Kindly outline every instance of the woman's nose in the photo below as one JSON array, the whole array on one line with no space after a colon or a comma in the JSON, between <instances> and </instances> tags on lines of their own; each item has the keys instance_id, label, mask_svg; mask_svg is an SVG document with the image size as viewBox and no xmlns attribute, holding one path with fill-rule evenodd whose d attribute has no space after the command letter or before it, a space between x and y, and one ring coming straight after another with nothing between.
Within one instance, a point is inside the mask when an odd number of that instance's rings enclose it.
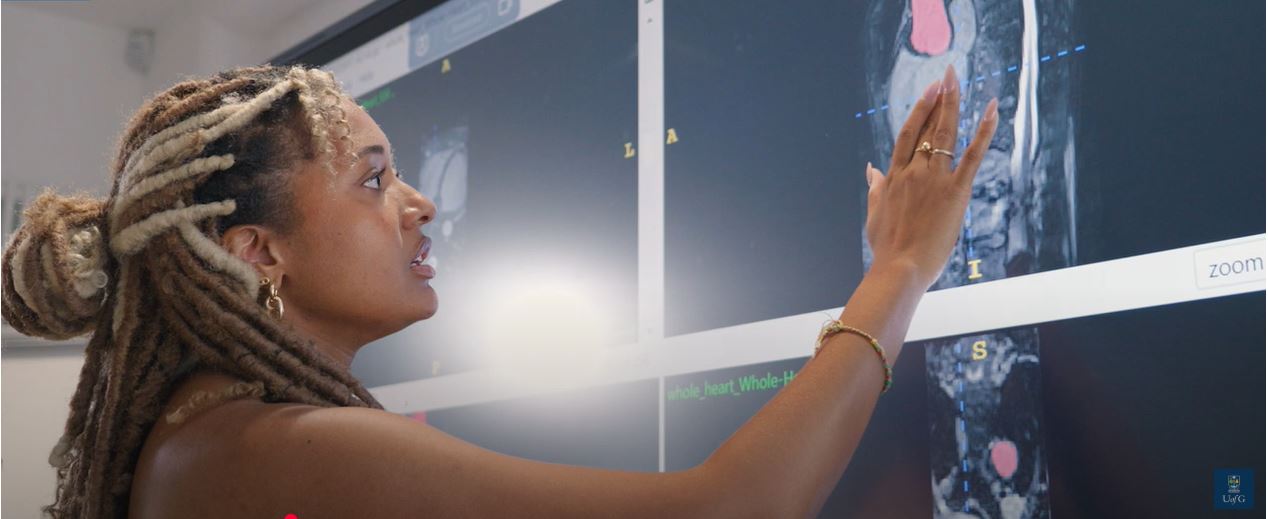
<instances>
[{"instance_id":1,"label":"woman's nose","mask_svg":"<svg viewBox=\"0 0 1268 519\"><path fill-rule=\"evenodd\" d=\"M407 208L405 212L405 218L407 226L412 227L424 225L434 220L437 212L437 208L434 203L411 186L407 191Z\"/></svg>"}]
</instances>

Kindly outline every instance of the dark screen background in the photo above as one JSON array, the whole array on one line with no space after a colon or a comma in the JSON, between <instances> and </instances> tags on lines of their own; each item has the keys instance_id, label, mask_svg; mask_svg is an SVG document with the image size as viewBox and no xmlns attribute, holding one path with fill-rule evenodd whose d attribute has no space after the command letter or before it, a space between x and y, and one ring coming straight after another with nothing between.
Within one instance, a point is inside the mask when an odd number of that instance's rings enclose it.
<instances>
[{"instance_id":1,"label":"dark screen background","mask_svg":"<svg viewBox=\"0 0 1268 519\"><path fill-rule=\"evenodd\" d=\"M841 306L862 276L863 170L873 136L852 114L867 105L861 49L865 1L749 4L696 0L665 4L665 123L681 140L665 148L666 332L677 335ZM567 0L451 55L454 70L442 76L439 61L386 85L396 96L370 113L389 135L406 180L421 164L420 144L427 132L468 125L471 172L469 230L484 258L512 261L520 253L497 245L535 235L575 245L569 253L617 273L627 296L610 310L632 324L636 319L637 160L621 157L621 143L637 140L637 2ZM1263 3L1168 1L1158 4L1076 2L1072 27L1088 50L1074 61L1078 265L1265 232L1259 120ZM1211 508L1211 475L1214 468L1253 467L1262 516L1264 494L1264 292L1039 324L1043 419L1053 517L1203 517L1216 515ZM533 459L632 470L656 470L656 382L645 382L432 411L427 422L488 448ZM897 360L894 388L881 399L851 464L823 510L823 517L929 517L931 510L925 350L916 342ZM359 354L353 373L370 387L432 376L432 361L442 362L441 375L475 367L477 359L452 341L475 321L457 320L461 292L440 294L442 311L406 340L374 344ZM729 400L666 402L666 469L679 470L701 462L775 393L767 391ZM667 377L666 388L683 380L799 368L805 359ZM1008 311L1004 301L981 303L987 310Z\"/></svg>"},{"instance_id":2,"label":"dark screen background","mask_svg":"<svg viewBox=\"0 0 1268 519\"><path fill-rule=\"evenodd\" d=\"M1044 449L1048 463L1049 498L1053 517L1220 517L1212 507L1212 472L1218 468L1254 468L1256 474L1264 474L1265 400L1264 291L1022 327L1038 329ZM880 398L862 440L819 517L929 517L933 515L930 469L930 425L925 369L927 341L906 344L894 367L894 386ZM666 469L686 469L703 461L776 393L772 391L745 393L737 397L666 401ZM665 378L666 389L701 381L720 382L745 374L800 370L805 358ZM1264 488L1261 478L1255 482L1258 497ZM1124 496L1150 496L1146 499L1128 499ZM1262 499L1255 504L1262 515Z\"/></svg>"},{"instance_id":3,"label":"dark screen background","mask_svg":"<svg viewBox=\"0 0 1268 519\"><path fill-rule=\"evenodd\" d=\"M610 297L593 303L613 324L604 344L625 344L637 341L637 158L624 159L624 142L637 141L637 105L636 4L629 2L572 2L558 3L449 55L450 71L442 73L443 62L434 62L363 96L370 99L386 88L392 96L368 111L390 140L403 179L417 187L424 141L455 127L466 127L468 160L466 212L456 227L465 247L439 266L434 286L440 304L434 317L365 347L356 357L353 374L372 387L479 368L485 360L484 345L473 341L472 327L498 320L487 312L490 272L521 266L594 273L601 278L591 288ZM438 248L440 225L423 228Z\"/></svg>"},{"instance_id":4,"label":"dark screen background","mask_svg":"<svg viewBox=\"0 0 1268 519\"><path fill-rule=\"evenodd\" d=\"M865 1L746 4L742 10L723 0L665 2L665 122L681 139L665 149L666 334L677 335L842 306L861 278L865 188L864 167L874 143L866 118L855 119L856 111L869 105L864 78ZM1071 68L1075 146L1076 264L1084 264L1262 233L1265 181L1262 145L1262 60L1264 3L1182 1L1148 3L1075 1L1071 43L1085 43L1088 50L1052 63Z\"/></svg>"}]
</instances>

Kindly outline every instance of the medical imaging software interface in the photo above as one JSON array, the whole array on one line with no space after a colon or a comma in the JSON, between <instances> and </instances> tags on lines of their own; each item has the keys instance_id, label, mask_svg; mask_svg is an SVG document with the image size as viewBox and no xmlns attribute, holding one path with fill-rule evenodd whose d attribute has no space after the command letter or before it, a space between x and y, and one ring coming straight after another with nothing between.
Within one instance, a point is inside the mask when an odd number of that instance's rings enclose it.
<instances>
[{"instance_id":1,"label":"medical imaging software interface","mask_svg":"<svg viewBox=\"0 0 1268 519\"><path fill-rule=\"evenodd\" d=\"M999 98L999 116L949 260L924 298L894 368L892 389L881 397L844 475L823 506L821 517L1043 518L1225 516L1224 508L1263 509L1265 395L1264 182L1261 139L1263 2L1092 2L1085 0L865 0L737 3L718 0L453 0L403 16L390 9L370 20L377 29L314 63L332 71L388 135L400 176L436 204L437 218L422 229L431 239L437 314L362 349L352 370L391 410L497 452L549 462L632 471L678 471L700 464L803 369L821 324L837 315L875 259L865 236L867 162L887 172L896 136L924 87L954 67L963 91L955 156L961 157L991 98Z\"/></svg>"}]
</instances>

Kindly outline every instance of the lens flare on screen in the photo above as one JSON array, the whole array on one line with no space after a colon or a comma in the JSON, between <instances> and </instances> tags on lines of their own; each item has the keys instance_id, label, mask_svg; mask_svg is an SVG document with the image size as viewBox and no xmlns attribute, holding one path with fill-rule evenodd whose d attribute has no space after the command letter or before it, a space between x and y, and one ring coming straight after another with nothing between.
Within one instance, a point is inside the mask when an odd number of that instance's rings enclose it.
<instances>
[{"instance_id":1,"label":"lens flare on screen","mask_svg":"<svg viewBox=\"0 0 1268 519\"><path fill-rule=\"evenodd\" d=\"M493 285L497 291L489 296L488 317L479 327L489 356L488 365L516 374L523 374L525 383L562 378L579 379L596 370L606 331L612 327L604 310L611 303L603 300L583 282L587 276L563 272L529 273L518 272Z\"/></svg>"}]
</instances>

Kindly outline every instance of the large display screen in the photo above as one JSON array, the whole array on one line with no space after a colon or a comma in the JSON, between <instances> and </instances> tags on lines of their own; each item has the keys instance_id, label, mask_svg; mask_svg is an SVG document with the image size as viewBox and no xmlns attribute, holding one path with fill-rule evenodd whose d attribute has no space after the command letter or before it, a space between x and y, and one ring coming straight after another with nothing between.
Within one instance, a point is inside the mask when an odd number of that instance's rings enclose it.
<instances>
[{"instance_id":1,"label":"large display screen","mask_svg":"<svg viewBox=\"0 0 1268 519\"><path fill-rule=\"evenodd\" d=\"M1263 497L1265 417L1264 165L1260 119L1264 4L1251 2L1091 2L1084 0L871 0L739 3L716 0L454 0L436 5L397 3L288 58L330 69L389 136L401 177L437 204L437 220L427 225L439 305L436 315L360 350L352 370L391 409L498 452L546 461L640 471L674 471L698 465L801 370L823 321L835 317L873 262L863 232L867 161L887 170L895 136L920 91L952 64L963 84L960 155L990 98L999 98L1000 123L976 178L962 233L940 278L923 298L895 367L893 389L882 397L848 469L822 511L823 517L1199 517L1217 513L1212 498L1230 471L1260 475L1247 488Z\"/></svg>"}]
</instances>

